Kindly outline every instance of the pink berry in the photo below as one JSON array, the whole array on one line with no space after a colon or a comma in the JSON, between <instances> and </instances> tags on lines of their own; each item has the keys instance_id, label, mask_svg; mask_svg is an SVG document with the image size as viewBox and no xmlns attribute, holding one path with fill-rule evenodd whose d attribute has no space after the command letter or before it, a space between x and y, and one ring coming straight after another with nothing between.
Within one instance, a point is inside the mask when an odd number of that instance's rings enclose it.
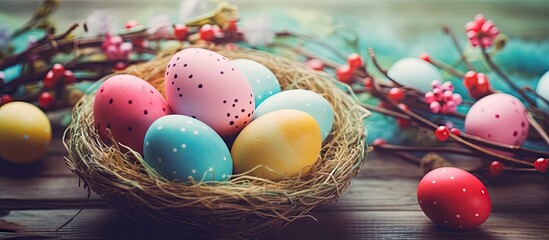
<instances>
[{"instance_id":1,"label":"pink berry","mask_svg":"<svg viewBox=\"0 0 549 240\"><path fill-rule=\"evenodd\" d=\"M435 101L434 101L430 103L429 107L432 113L439 113L441 109L441 106L439 102Z\"/></svg>"},{"instance_id":2,"label":"pink berry","mask_svg":"<svg viewBox=\"0 0 549 240\"><path fill-rule=\"evenodd\" d=\"M305 65L311 69L318 71L322 71L324 68L324 64L321 60L317 59L310 59L305 62Z\"/></svg>"},{"instance_id":3,"label":"pink berry","mask_svg":"<svg viewBox=\"0 0 549 240\"><path fill-rule=\"evenodd\" d=\"M441 83L440 80L433 80L431 83L432 90L433 89L437 89L441 87Z\"/></svg>"},{"instance_id":4,"label":"pink berry","mask_svg":"<svg viewBox=\"0 0 549 240\"><path fill-rule=\"evenodd\" d=\"M435 97L433 92L426 92L424 98L425 96L425 99L426 103L430 104L435 101Z\"/></svg>"},{"instance_id":5,"label":"pink berry","mask_svg":"<svg viewBox=\"0 0 549 240\"><path fill-rule=\"evenodd\" d=\"M463 100L461 95L457 93L454 93L452 96L452 101L456 103L457 105L461 104Z\"/></svg>"}]
</instances>

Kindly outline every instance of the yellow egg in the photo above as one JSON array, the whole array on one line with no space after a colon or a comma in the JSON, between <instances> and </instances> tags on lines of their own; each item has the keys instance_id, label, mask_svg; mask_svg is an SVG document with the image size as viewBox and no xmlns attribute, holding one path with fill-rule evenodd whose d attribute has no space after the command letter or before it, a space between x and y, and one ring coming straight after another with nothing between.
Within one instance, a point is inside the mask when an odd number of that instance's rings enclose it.
<instances>
[{"instance_id":1,"label":"yellow egg","mask_svg":"<svg viewBox=\"0 0 549 240\"><path fill-rule=\"evenodd\" d=\"M12 102L0 107L0 158L15 163L29 163L39 159L47 152L51 139L51 125L46 115L37 107L31 104L23 102Z\"/></svg>"},{"instance_id":2,"label":"yellow egg","mask_svg":"<svg viewBox=\"0 0 549 240\"><path fill-rule=\"evenodd\" d=\"M243 174L255 168L257 169L246 174L273 180L278 180L288 177L295 177L301 174L302 176L308 172L312 164L318 159L322 142L321 131L318 124L312 116L302 111L289 109L275 111L264 115L255 120L245 127L237 137L232 147L231 152L233 160L233 168L234 174Z\"/></svg>"}]
</instances>

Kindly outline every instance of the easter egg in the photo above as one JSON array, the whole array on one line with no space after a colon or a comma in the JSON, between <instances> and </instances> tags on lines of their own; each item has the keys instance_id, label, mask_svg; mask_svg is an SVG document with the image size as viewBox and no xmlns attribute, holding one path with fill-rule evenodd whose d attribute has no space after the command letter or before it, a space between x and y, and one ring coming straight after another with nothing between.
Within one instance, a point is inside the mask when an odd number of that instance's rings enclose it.
<instances>
[{"instance_id":1,"label":"easter egg","mask_svg":"<svg viewBox=\"0 0 549 240\"><path fill-rule=\"evenodd\" d=\"M258 118L268 113L284 109L292 109L304 111L314 117L318 124L321 130L323 140L328 136L331 131L334 121L334 114L333 109L329 102L320 95L312 91L299 89L280 92L269 98L259 105L254 114L254 119Z\"/></svg>"},{"instance_id":2,"label":"easter egg","mask_svg":"<svg viewBox=\"0 0 549 240\"><path fill-rule=\"evenodd\" d=\"M143 153L143 140L150 125L157 119L171 113L169 106L163 97L152 85L140 78L130 75L116 75L109 78L101 84L96 93L94 104L94 124L100 136L106 141L110 131L116 141L140 153Z\"/></svg>"},{"instance_id":3,"label":"easter egg","mask_svg":"<svg viewBox=\"0 0 549 240\"><path fill-rule=\"evenodd\" d=\"M401 84L405 86L414 88L420 91L425 92L432 91L431 82L434 80L442 80L443 78L439 70L431 64L421 59L409 57L400 60L393 64L388 71L388 76Z\"/></svg>"},{"instance_id":4,"label":"easter egg","mask_svg":"<svg viewBox=\"0 0 549 240\"><path fill-rule=\"evenodd\" d=\"M539 95L544 98L544 99L549 101L549 71L548 71L541 77L537 85L536 92ZM544 101L540 99L537 100L537 105L539 109L545 112L549 113L549 105Z\"/></svg>"},{"instance_id":5,"label":"easter egg","mask_svg":"<svg viewBox=\"0 0 549 240\"><path fill-rule=\"evenodd\" d=\"M469 109L464 122L465 132L485 139L504 144L515 145L519 146L523 144L528 134L529 123L527 117L527 110L520 100L513 96L503 93L495 93L487 96L479 100Z\"/></svg>"},{"instance_id":6,"label":"easter egg","mask_svg":"<svg viewBox=\"0 0 549 240\"><path fill-rule=\"evenodd\" d=\"M243 72L247 79L252 89L254 95L255 101L255 107L259 106L259 104L269 97L281 91L280 85L277 78L269 69L260 63L252 60L246 59L236 59L231 62L235 65Z\"/></svg>"},{"instance_id":7,"label":"easter egg","mask_svg":"<svg viewBox=\"0 0 549 240\"><path fill-rule=\"evenodd\" d=\"M425 215L435 223L441 226L452 229L461 230L473 229L479 226L486 221L491 212L491 202L490 197L486 188L481 181L471 174L459 168L447 167L433 169L423 177L418 186L417 191L417 198L420 206Z\"/></svg>"},{"instance_id":8,"label":"easter egg","mask_svg":"<svg viewBox=\"0 0 549 240\"><path fill-rule=\"evenodd\" d=\"M52 137L51 126L49 119L39 108L31 104L23 102L11 102L0 107L0 158L13 163L29 163L38 160L46 154Z\"/></svg>"},{"instance_id":9,"label":"easter egg","mask_svg":"<svg viewBox=\"0 0 549 240\"><path fill-rule=\"evenodd\" d=\"M248 175L260 177L272 180L295 177L299 175L305 175L309 170L311 165L316 161L319 156L322 141L319 127L314 118L310 115L302 111L289 109L268 113L256 119L243 130L237 137L232 146L231 153L234 164L234 174L240 174L245 173Z\"/></svg>"},{"instance_id":10,"label":"easter egg","mask_svg":"<svg viewBox=\"0 0 549 240\"><path fill-rule=\"evenodd\" d=\"M200 181L222 181L230 179L232 173L233 167L232 159L229 151L222 138L210 127L198 120L187 116L179 115L170 115L159 118L151 125L146 134L144 142L144 160L149 166L157 171L163 176L170 181L177 180L185 182L189 180Z\"/></svg>"},{"instance_id":11,"label":"easter egg","mask_svg":"<svg viewBox=\"0 0 549 240\"><path fill-rule=\"evenodd\" d=\"M189 48L178 52L170 60L166 70L165 82L166 96L168 102L174 113L190 116L204 122L214 129L217 133L223 137L229 136L237 133L245 127L252 120L255 104L252 90L245 75L228 59L217 53L205 49Z\"/></svg>"}]
</instances>

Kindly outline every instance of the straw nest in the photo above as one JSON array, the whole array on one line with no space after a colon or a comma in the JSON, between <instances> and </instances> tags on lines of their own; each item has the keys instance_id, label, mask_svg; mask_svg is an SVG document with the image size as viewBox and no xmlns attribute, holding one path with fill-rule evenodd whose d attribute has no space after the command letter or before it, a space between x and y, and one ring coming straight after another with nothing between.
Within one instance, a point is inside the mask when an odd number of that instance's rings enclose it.
<instances>
[{"instance_id":1,"label":"straw nest","mask_svg":"<svg viewBox=\"0 0 549 240\"><path fill-rule=\"evenodd\" d=\"M307 175L275 182L250 176L234 176L229 182L187 184L167 181L145 166L141 155L133 151L127 151L121 144L107 145L102 141L94 127L93 120L93 104L95 93L85 95L73 109L72 122L65 133L64 139L68 154L66 164L76 174L96 193L130 217L139 221L145 221L170 232L188 231L185 226L202 228L218 236L231 237L243 237L256 236L264 232L281 228L294 220L304 217L312 217L308 213L320 204L336 200L349 186L351 180L359 171L365 160L365 131L363 121L369 113L357 105L354 99L339 89L331 76L323 72L309 70L303 64L281 57L253 50L231 50L211 48L215 51L231 59L244 58L254 60L266 66L277 76L283 90L294 89L306 89L319 93L331 103L335 113L334 126L328 138L324 141L320 156ZM149 62L131 66L121 73L131 74L142 78L149 82L164 95L164 81L165 67L176 50L161 54Z\"/></svg>"}]
</instances>

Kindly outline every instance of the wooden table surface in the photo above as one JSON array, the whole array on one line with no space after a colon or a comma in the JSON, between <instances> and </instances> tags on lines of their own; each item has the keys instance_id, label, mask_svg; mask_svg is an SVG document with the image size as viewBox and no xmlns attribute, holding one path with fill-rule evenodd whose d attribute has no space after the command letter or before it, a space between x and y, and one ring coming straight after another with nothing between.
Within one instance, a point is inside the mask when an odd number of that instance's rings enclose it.
<instances>
[{"instance_id":1,"label":"wooden table surface","mask_svg":"<svg viewBox=\"0 0 549 240\"><path fill-rule=\"evenodd\" d=\"M350 189L336 202L320 206L311 213L318 220L308 219L297 220L283 230L262 235L260 239L375 239L383 238L400 239L423 238L448 239L452 238L497 239L547 239L549 232L549 189L548 178L539 174L510 174L485 182L492 199L493 211L489 219L478 229L465 232L454 232L436 226L422 213L416 199L416 187L422 175L417 167L401 160L372 153L359 174L352 182ZM155 239L156 234L151 226L143 226L133 223L111 207L98 196L92 195L87 207L69 224L59 231L55 230L78 212L87 197L87 190L79 186L79 179L68 170L64 163L63 157L66 152L60 140L62 133L56 132L48 156L35 164L24 166L12 165L0 160L0 239ZM199 238L201 234L189 233L185 238Z\"/></svg>"}]
</instances>

